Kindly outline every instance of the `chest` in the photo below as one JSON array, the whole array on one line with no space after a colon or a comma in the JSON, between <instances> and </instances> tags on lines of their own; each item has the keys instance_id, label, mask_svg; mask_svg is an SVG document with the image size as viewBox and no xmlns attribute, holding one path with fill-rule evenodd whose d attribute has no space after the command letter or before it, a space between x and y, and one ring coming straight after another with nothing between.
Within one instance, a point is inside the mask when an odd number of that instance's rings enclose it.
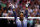
<instances>
[{"instance_id":1,"label":"chest","mask_svg":"<svg viewBox=\"0 0 40 27\"><path fill-rule=\"evenodd\" d=\"M23 24L25 27L27 24L27 22L23 21L22 23L21 21L16 24L21 26Z\"/></svg>"}]
</instances>

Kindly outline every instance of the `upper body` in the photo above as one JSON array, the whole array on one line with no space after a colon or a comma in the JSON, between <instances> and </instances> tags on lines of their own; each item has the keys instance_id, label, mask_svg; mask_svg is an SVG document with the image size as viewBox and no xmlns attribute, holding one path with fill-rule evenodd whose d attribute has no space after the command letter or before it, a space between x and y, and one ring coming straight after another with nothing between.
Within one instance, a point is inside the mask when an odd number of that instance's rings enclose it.
<instances>
[{"instance_id":1,"label":"upper body","mask_svg":"<svg viewBox=\"0 0 40 27\"><path fill-rule=\"evenodd\" d=\"M18 17L16 20L17 27L22 27L21 22L21 21ZM24 16L23 23L23 27L27 27L27 20Z\"/></svg>"}]
</instances>

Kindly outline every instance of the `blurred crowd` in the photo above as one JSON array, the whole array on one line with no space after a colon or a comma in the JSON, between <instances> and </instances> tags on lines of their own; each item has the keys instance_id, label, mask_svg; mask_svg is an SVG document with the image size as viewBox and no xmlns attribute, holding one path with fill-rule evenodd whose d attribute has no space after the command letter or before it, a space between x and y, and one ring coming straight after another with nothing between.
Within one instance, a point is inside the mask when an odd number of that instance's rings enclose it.
<instances>
[{"instance_id":1,"label":"blurred crowd","mask_svg":"<svg viewBox=\"0 0 40 27\"><path fill-rule=\"evenodd\" d=\"M26 3L27 4L27 0L0 0L0 17L15 17L15 19L7 19L5 18L5 19L0 18L0 25L3 25L1 27L3 26L3 27L22 27L24 25L24 27L27 27L27 24L26 24L27 20L26 19L28 17L28 14L27 13L28 13L28 9L27 9ZM19 17L18 19L17 17ZM22 25L20 26L20 24ZM25 22L25 25L24 22ZM24 18L24 17L26 17ZM19 23L20 22L20 23ZM19 24L19 25L18 25Z\"/></svg>"},{"instance_id":2,"label":"blurred crowd","mask_svg":"<svg viewBox=\"0 0 40 27\"><path fill-rule=\"evenodd\" d=\"M31 3L27 3L29 4L28 7L28 16L31 17L40 17L40 0L31 0L27 1Z\"/></svg>"},{"instance_id":3,"label":"blurred crowd","mask_svg":"<svg viewBox=\"0 0 40 27\"><path fill-rule=\"evenodd\" d=\"M6 27L27 27L27 19L28 18L24 17L24 13L22 12L18 15L20 15L20 17L16 17L16 21L14 16L13 18L11 17L12 18L3 17L5 18L0 18L0 27L3 27L1 26Z\"/></svg>"},{"instance_id":4,"label":"blurred crowd","mask_svg":"<svg viewBox=\"0 0 40 27\"><path fill-rule=\"evenodd\" d=\"M19 17L19 13L22 12L23 12L25 17L40 17L40 0L0 0L0 17Z\"/></svg>"},{"instance_id":5,"label":"blurred crowd","mask_svg":"<svg viewBox=\"0 0 40 27\"><path fill-rule=\"evenodd\" d=\"M28 11L26 6L27 2L27 0L0 0L0 17L19 17L19 13L22 12L23 12L25 17L29 16L27 14Z\"/></svg>"},{"instance_id":6,"label":"blurred crowd","mask_svg":"<svg viewBox=\"0 0 40 27\"><path fill-rule=\"evenodd\" d=\"M40 19L28 19L27 27L40 27Z\"/></svg>"},{"instance_id":7,"label":"blurred crowd","mask_svg":"<svg viewBox=\"0 0 40 27\"><path fill-rule=\"evenodd\" d=\"M0 0L0 17L15 17L15 19L0 19L0 25L7 27L40 27L40 19L27 19L27 17L40 17L40 0ZM17 18L18 17L20 18Z\"/></svg>"}]
</instances>

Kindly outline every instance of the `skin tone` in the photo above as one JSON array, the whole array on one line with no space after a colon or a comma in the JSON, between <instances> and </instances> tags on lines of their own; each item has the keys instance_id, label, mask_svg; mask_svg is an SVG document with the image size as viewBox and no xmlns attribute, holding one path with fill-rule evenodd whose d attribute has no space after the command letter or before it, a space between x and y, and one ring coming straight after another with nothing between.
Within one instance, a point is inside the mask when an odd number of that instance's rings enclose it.
<instances>
[{"instance_id":1,"label":"skin tone","mask_svg":"<svg viewBox=\"0 0 40 27\"><path fill-rule=\"evenodd\" d=\"M39 19L37 19L36 22L36 24L39 24Z\"/></svg>"},{"instance_id":2,"label":"skin tone","mask_svg":"<svg viewBox=\"0 0 40 27\"><path fill-rule=\"evenodd\" d=\"M20 13L20 20L23 21L24 14L22 13Z\"/></svg>"},{"instance_id":3,"label":"skin tone","mask_svg":"<svg viewBox=\"0 0 40 27\"><path fill-rule=\"evenodd\" d=\"M4 10L4 13L6 13L6 10Z\"/></svg>"}]
</instances>

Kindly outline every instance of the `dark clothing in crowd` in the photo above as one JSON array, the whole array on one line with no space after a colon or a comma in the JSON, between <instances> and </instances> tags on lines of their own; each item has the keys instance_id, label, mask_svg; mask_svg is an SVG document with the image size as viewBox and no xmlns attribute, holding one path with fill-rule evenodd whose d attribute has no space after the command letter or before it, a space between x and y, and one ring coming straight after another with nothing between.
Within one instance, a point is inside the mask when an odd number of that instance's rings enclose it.
<instances>
[{"instance_id":1,"label":"dark clothing in crowd","mask_svg":"<svg viewBox=\"0 0 40 27\"><path fill-rule=\"evenodd\" d=\"M9 26L10 27L17 27L16 24L14 24L12 23L16 21L11 20Z\"/></svg>"},{"instance_id":2,"label":"dark clothing in crowd","mask_svg":"<svg viewBox=\"0 0 40 27\"><path fill-rule=\"evenodd\" d=\"M0 17L2 17L2 14L0 14Z\"/></svg>"},{"instance_id":3,"label":"dark clothing in crowd","mask_svg":"<svg viewBox=\"0 0 40 27\"><path fill-rule=\"evenodd\" d=\"M39 8L40 10L40 6L39 4Z\"/></svg>"},{"instance_id":4,"label":"dark clothing in crowd","mask_svg":"<svg viewBox=\"0 0 40 27\"><path fill-rule=\"evenodd\" d=\"M0 19L0 26L7 27L8 24L6 23L8 23L7 20L8 19Z\"/></svg>"},{"instance_id":5,"label":"dark clothing in crowd","mask_svg":"<svg viewBox=\"0 0 40 27\"><path fill-rule=\"evenodd\" d=\"M17 27L15 23L14 25L12 20L11 19L10 24L8 24L8 20L6 19L0 19L0 27Z\"/></svg>"}]
</instances>

